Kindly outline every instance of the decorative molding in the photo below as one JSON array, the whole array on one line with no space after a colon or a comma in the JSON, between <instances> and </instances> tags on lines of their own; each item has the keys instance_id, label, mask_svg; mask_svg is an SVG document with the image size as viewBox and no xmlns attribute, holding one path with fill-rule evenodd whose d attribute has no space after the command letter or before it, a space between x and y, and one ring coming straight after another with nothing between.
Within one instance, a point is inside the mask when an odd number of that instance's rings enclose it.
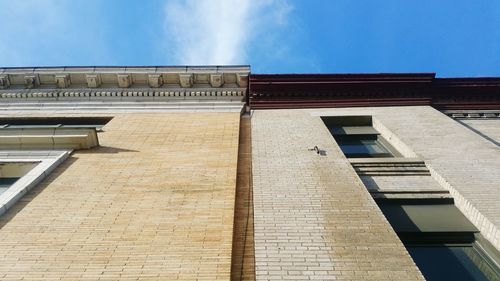
<instances>
[{"instance_id":1,"label":"decorative molding","mask_svg":"<svg viewBox=\"0 0 500 281\"><path fill-rule=\"evenodd\" d=\"M216 87L217 88L221 87L224 83L224 78L222 74L210 74L210 83L212 87Z\"/></svg>"},{"instance_id":2,"label":"decorative molding","mask_svg":"<svg viewBox=\"0 0 500 281\"><path fill-rule=\"evenodd\" d=\"M186 88L192 87L193 85L194 77L193 79L193 74L179 74L179 79L181 87Z\"/></svg>"},{"instance_id":3,"label":"decorative molding","mask_svg":"<svg viewBox=\"0 0 500 281\"><path fill-rule=\"evenodd\" d=\"M454 110L456 111L451 110L447 110L442 112L453 119L464 120L474 120L495 119L500 119L500 110L491 110L487 111L475 110Z\"/></svg>"},{"instance_id":4,"label":"decorative molding","mask_svg":"<svg viewBox=\"0 0 500 281\"><path fill-rule=\"evenodd\" d=\"M241 88L229 89L225 88L185 89L179 88L167 90L163 88L128 89L67 89L49 90L34 89L30 90L0 90L0 112L15 111L71 111L80 110L87 111L91 110L122 111L154 111L220 111L241 112L244 105L246 90Z\"/></svg>"},{"instance_id":5,"label":"decorative molding","mask_svg":"<svg viewBox=\"0 0 500 281\"><path fill-rule=\"evenodd\" d=\"M149 74L148 77L149 86L153 88L157 88L163 85L163 79L161 75L162 74Z\"/></svg>"},{"instance_id":6,"label":"decorative molding","mask_svg":"<svg viewBox=\"0 0 500 281\"><path fill-rule=\"evenodd\" d=\"M57 74L59 75L55 75L55 80L58 87L59 88L65 88L69 87L71 83L69 74Z\"/></svg>"},{"instance_id":7,"label":"decorative molding","mask_svg":"<svg viewBox=\"0 0 500 281\"><path fill-rule=\"evenodd\" d=\"M237 78L237 84L241 87L248 87L248 74L244 73L238 73L236 74Z\"/></svg>"},{"instance_id":8,"label":"decorative molding","mask_svg":"<svg viewBox=\"0 0 500 281\"><path fill-rule=\"evenodd\" d=\"M10 85L9 75L0 75L0 89L4 89L9 87Z\"/></svg>"},{"instance_id":9,"label":"decorative molding","mask_svg":"<svg viewBox=\"0 0 500 281\"><path fill-rule=\"evenodd\" d=\"M96 88L100 87L101 83L101 78L99 74L86 74L86 78L87 86L90 88Z\"/></svg>"},{"instance_id":10,"label":"decorative molding","mask_svg":"<svg viewBox=\"0 0 500 281\"><path fill-rule=\"evenodd\" d=\"M247 66L206 66L194 67L186 66L182 67L70 67L48 68L0 68L0 75L9 79L10 83L4 78L4 88L0 90L0 112L23 112L46 111L68 112L83 111L110 111L117 112L156 111L169 112L173 111L192 112L200 111L207 112L213 111L220 112L241 112L245 102L247 90L245 82L248 78L251 69Z\"/></svg>"},{"instance_id":11,"label":"decorative molding","mask_svg":"<svg viewBox=\"0 0 500 281\"><path fill-rule=\"evenodd\" d=\"M27 89L30 89L38 87L40 85L39 76L37 75L25 75L24 78L25 84Z\"/></svg>"},{"instance_id":12,"label":"decorative molding","mask_svg":"<svg viewBox=\"0 0 500 281\"><path fill-rule=\"evenodd\" d=\"M45 89L68 88L100 88L104 89L121 88L191 88L246 88L248 84L249 66L179 66L175 67L52 67L30 68L0 68L0 89L34 89L41 88Z\"/></svg>"},{"instance_id":13,"label":"decorative molding","mask_svg":"<svg viewBox=\"0 0 500 281\"><path fill-rule=\"evenodd\" d=\"M151 101L157 98L182 98L186 99L193 98L209 98L206 100L215 99L226 99L243 101L247 90L242 88L228 89L224 88L212 89L208 88L202 89L172 89L168 90L159 88L154 90L150 89L80 89L48 90L20 90L0 91L0 102L11 99L25 99L29 100L44 99L50 99L57 100L69 98L86 98L92 100L99 100L99 98L113 98L117 99L133 97Z\"/></svg>"},{"instance_id":14,"label":"decorative molding","mask_svg":"<svg viewBox=\"0 0 500 281\"><path fill-rule=\"evenodd\" d=\"M132 83L131 78L129 74L117 74L118 82L119 87L123 88L127 88L131 86Z\"/></svg>"}]
</instances>

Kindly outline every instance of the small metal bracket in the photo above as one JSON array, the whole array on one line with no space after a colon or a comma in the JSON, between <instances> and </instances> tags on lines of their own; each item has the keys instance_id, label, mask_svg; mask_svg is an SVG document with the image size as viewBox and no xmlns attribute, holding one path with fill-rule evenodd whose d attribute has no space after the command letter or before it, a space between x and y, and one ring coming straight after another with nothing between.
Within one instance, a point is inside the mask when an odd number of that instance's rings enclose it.
<instances>
[{"instance_id":1,"label":"small metal bracket","mask_svg":"<svg viewBox=\"0 0 500 281\"><path fill-rule=\"evenodd\" d=\"M319 149L319 147L318 146L314 146L314 148L309 148L308 151L316 151L316 153L322 156L326 156L327 154L325 150Z\"/></svg>"}]
</instances>

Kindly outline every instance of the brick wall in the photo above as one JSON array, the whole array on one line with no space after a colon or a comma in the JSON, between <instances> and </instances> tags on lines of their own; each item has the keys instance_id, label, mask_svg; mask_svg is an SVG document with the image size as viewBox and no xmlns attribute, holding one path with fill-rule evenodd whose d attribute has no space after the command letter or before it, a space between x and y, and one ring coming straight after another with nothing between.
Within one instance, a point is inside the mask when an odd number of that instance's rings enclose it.
<instances>
[{"instance_id":1,"label":"brick wall","mask_svg":"<svg viewBox=\"0 0 500 281\"><path fill-rule=\"evenodd\" d=\"M466 120L456 120L463 124L467 127L471 128L484 138L500 146L500 119L484 120L479 120L475 119L471 120L464 119Z\"/></svg>"},{"instance_id":2,"label":"brick wall","mask_svg":"<svg viewBox=\"0 0 500 281\"><path fill-rule=\"evenodd\" d=\"M305 110L263 110L253 112L252 123L252 156L253 176L256 280L419 280L423 278L403 246L351 166L338 147L319 117L313 116ZM326 151L326 156L322 156L313 151L307 150L315 146Z\"/></svg>"},{"instance_id":3,"label":"brick wall","mask_svg":"<svg viewBox=\"0 0 500 281\"><path fill-rule=\"evenodd\" d=\"M239 113L205 113L179 114L117 114L99 135L101 147L85 151L77 151L37 187L0 218L0 280L127 280L229 280L230 276L239 120Z\"/></svg>"},{"instance_id":4,"label":"brick wall","mask_svg":"<svg viewBox=\"0 0 500 281\"><path fill-rule=\"evenodd\" d=\"M433 177L441 186L450 191L455 200L456 205L490 242L500 249L500 204L500 188L500 151L498 146L459 123L431 107L425 106L408 106L406 107L376 107L311 110L307 113L315 116L326 115L372 115L376 123L389 135L395 136L394 142L398 147L398 142L408 150L408 154L413 154L425 161ZM483 128L484 133L496 131L488 126L489 129Z\"/></svg>"}]
</instances>

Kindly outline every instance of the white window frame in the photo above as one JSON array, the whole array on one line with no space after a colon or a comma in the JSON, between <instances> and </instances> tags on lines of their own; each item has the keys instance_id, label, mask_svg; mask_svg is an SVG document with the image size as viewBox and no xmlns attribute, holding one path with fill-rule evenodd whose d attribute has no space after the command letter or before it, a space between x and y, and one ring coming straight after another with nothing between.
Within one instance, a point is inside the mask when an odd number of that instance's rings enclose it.
<instances>
[{"instance_id":1,"label":"white window frame","mask_svg":"<svg viewBox=\"0 0 500 281\"><path fill-rule=\"evenodd\" d=\"M18 180L0 195L0 216L6 212L30 190L34 187L70 156L72 150L45 150L29 151L25 150L19 151L8 150L6 151L0 151L0 163L24 162L31 163L36 163L36 166Z\"/></svg>"}]
</instances>

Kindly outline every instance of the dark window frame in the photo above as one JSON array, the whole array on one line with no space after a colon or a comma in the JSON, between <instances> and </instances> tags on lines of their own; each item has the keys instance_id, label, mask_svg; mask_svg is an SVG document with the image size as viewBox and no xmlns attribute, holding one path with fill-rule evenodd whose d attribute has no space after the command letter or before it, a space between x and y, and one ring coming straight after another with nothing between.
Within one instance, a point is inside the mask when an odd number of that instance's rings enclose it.
<instances>
[{"instance_id":1,"label":"dark window frame","mask_svg":"<svg viewBox=\"0 0 500 281\"><path fill-rule=\"evenodd\" d=\"M419 230L407 231L403 232L397 231L398 227L394 225L395 221L392 221L391 216L387 216L386 211L383 212L385 216L421 271L428 280L439 280L437 279L432 279L435 265L431 265L421 262L421 258L411 254L426 249L436 248L437 251L442 251L435 253L443 255L443 252L447 252L445 248L451 253L453 252L451 248L471 248L488 268L479 268L469 269L473 272L480 272L487 271L491 274L495 274L500 278L500 270L498 266L500 263L500 253L487 241L481 236L478 230L474 231L466 226L463 230L447 231L437 231L427 232ZM382 210L384 205L421 205L424 207L428 205L454 205L453 199L445 199L380 199L375 201ZM472 260L466 264L477 266L475 262ZM436 219L447 221L446 217ZM446 256L454 258L452 254ZM489 279L480 279L484 281ZM457 212L461 213L457 208ZM457 255L456 259L459 259Z\"/></svg>"},{"instance_id":2,"label":"dark window frame","mask_svg":"<svg viewBox=\"0 0 500 281\"><path fill-rule=\"evenodd\" d=\"M347 158L384 158L401 157L401 154L386 140L379 133L372 125L372 116L323 116L321 118L325 125L328 129Z\"/></svg>"}]
</instances>

